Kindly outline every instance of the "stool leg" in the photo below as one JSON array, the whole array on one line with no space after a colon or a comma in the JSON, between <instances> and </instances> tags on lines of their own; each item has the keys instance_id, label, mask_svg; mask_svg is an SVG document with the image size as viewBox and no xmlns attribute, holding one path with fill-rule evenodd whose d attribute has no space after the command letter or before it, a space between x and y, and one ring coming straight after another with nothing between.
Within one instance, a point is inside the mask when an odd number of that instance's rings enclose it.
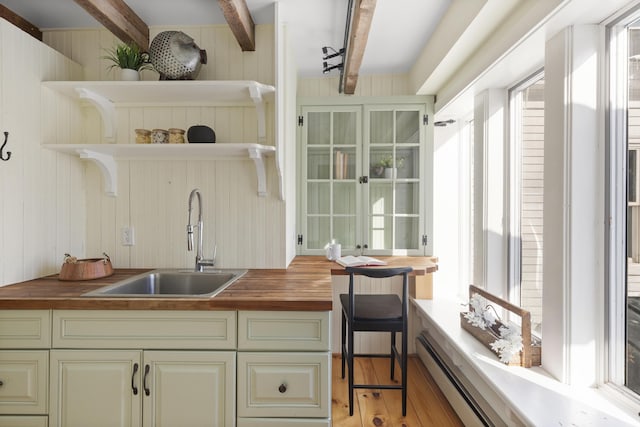
<instances>
[{"instance_id":1,"label":"stool leg","mask_svg":"<svg viewBox=\"0 0 640 427\"><path fill-rule=\"evenodd\" d=\"M390 358L390 377L392 381L394 379L395 365L395 356L394 351L396 344L396 334L395 332L391 332L391 337Z\"/></svg>"}]
</instances>

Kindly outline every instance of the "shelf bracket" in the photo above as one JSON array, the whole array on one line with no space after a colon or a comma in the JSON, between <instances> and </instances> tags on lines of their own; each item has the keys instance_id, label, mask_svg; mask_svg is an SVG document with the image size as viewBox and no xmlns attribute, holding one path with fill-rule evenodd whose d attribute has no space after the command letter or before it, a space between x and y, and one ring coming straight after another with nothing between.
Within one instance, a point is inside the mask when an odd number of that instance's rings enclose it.
<instances>
[{"instance_id":1,"label":"shelf bracket","mask_svg":"<svg viewBox=\"0 0 640 427\"><path fill-rule=\"evenodd\" d=\"M108 142L114 142L116 135L115 113L116 113L114 104L110 100L103 96L85 88L75 88L80 98L89 101L99 112L103 121L104 137Z\"/></svg>"},{"instance_id":2,"label":"shelf bracket","mask_svg":"<svg viewBox=\"0 0 640 427\"><path fill-rule=\"evenodd\" d=\"M257 84L252 84L248 86L250 96L255 105L256 112L258 125L258 139L259 143L266 143L266 124L264 98L263 100L262 94Z\"/></svg>"},{"instance_id":3,"label":"shelf bracket","mask_svg":"<svg viewBox=\"0 0 640 427\"><path fill-rule=\"evenodd\" d=\"M256 148L248 148L249 157L253 160L255 165L257 178L258 194L261 198L267 196L266 176L264 161L264 158L261 151Z\"/></svg>"},{"instance_id":4,"label":"shelf bracket","mask_svg":"<svg viewBox=\"0 0 640 427\"><path fill-rule=\"evenodd\" d=\"M107 195L113 197L117 196L117 164L112 156L94 151L85 149L78 149L77 152L80 158L93 161L99 168L102 174L104 182L104 190Z\"/></svg>"}]
</instances>

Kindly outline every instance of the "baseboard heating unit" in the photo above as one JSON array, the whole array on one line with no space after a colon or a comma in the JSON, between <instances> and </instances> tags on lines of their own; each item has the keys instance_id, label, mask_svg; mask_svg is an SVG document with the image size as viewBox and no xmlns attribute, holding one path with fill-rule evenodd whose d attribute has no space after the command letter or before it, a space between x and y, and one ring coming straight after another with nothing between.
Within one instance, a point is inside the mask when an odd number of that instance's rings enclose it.
<instances>
[{"instance_id":1,"label":"baseboard heating unit","mask_svg":"<svg viewBox=\"0 0 640 427\"><path fill-rule=\"evenodd\" d=\"M424 330L416 339L416 352L462 421L467 426L508 426L483 397L481 392L471 383L437 342Z\"/></svg>"}]
</instances>

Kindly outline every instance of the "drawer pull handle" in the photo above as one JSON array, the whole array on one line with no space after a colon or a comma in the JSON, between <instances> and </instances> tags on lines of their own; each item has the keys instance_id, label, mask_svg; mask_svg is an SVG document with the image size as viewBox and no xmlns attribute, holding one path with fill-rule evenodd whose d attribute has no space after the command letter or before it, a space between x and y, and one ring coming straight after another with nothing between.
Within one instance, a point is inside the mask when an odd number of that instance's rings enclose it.
<instances>
[{"instance_id":1,"label":"drawer pull handle","mask_svg":"<svg viewBox=\"0 0 640 427\"><path fill-rule=\"evenodd\" d=\"M0 382L0 387L4 385L3 381L1 379Z\"/></svg>"},{"instance_id":2,"label":"drawer pull handle","mask_svg":"<svg viewBox=\"0 0 640 427\"><path fill-rule=\"evenodd\" d=\"M131 385L133 392L134 396L138 394L138 389L135 385L134 382L134 378L139 368L139 367L138 363L134 363L132 376L131 379Z\"/></svg>"},{"instance_id":3,"label":"drawer pull handle","mask_svg":"<svg viewBox=\"0 0 640 427\"><path fill-rule=\"evenodd\" d=\"M280 393L285 393L287 390L287 386L285 384L281 384L278 389Z\"/></svg>"},{"instance_id":4,"label":"drawer pull handle","mask_svg":"<svg viewBox=\"0 0 640 427\"><path fill-rule=\"evenodd\" d=\"M145 371L144 375L143 384L144 391L146 396L149 396L150 394L150 390L147 385L147 377L150 370L150 365L146 364L148 365L145 365Z\"/></svg>"}]
</instances>

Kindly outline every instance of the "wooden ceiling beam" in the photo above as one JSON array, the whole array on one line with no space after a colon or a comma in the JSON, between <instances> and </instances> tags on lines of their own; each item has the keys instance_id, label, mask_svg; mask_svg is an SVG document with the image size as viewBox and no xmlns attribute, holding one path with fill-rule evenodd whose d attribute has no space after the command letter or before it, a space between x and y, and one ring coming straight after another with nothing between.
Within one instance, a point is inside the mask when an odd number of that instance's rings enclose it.
<instances>
[{"instance_id":1,"label":"wooden ceiling beam","mask_svg":"<svg viewBox=\"0 0 640 427\"><path fill-rule=\"evenodd\" d=\"M244 51L255 51L255 25L245 0L218 0L219 5L231 30L236 38L243 52Z\"/></svg>"},{"instance_id":2,"label":"wooden ceiling beam","mask_svg":"<svg viewBox=\"0 0 640 427\"><path fill-rule=\"evenodd\" d=\"M127 43L132 42L136 44L142 49L146 51L149 46L149 29L146 23L122 0L73 0L84 9L107 29L122 41Z\"/></svg>"},{"instance_id":3,"label":"wooden ceiling beam","mask_svg":"<svg viewBox=\"0 0 640 427\"><path fill-rule=\"evenodd\" d=\"M38 40L42 41L42 33L39 28L15 13L3 5L0 4L0 17L6 20L32 36Z\"/></svg>"},{"instance_id":4,"label":"wooden ceiling beam","mask_svg":"<svg viewBox=\"0 0 640 427\"><path fill-rule=\"evenodd\" d=\"M350 28L350 35L348 45L343 73L343 93L348 94L354 94L362 61L366 46L376 4L376 0L355 0L353 16L352 22Z\"/></svg>"}]
</instances>

